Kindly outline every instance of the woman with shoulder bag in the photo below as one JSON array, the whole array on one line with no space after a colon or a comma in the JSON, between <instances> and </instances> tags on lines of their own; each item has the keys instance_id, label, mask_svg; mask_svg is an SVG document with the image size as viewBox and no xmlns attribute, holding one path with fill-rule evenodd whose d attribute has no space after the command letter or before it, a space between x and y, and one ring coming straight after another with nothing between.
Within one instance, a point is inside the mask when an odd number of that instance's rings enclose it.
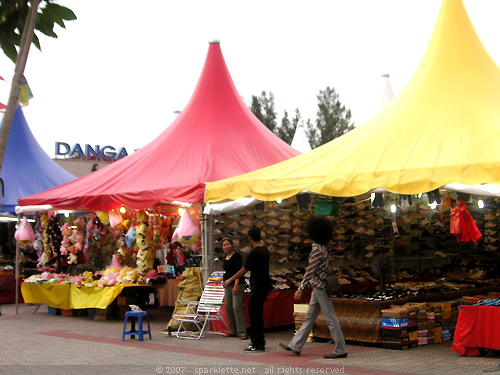
<instances>
[{"instance_id":1,"label":"woman with shoulder bag","mask_svg":"<svg viewBox=\"0 0 500 375\"><path fill-rule=\"evenodd\" d=\"M284 349L288 351L292 351L295 355L300 355L303 346L307 340L317 317L321 310L330 330L333 339L335 343L335 347L332 353L323 355L324 358L329 359L343 358L347 357L347 347L330 298L326 291L329 265L329 257L326 245L329 243L333 233L333 226L330 220L325 217L317 216L313 216L307 222L307 233L314 243L308 261L308 265L302 282L294 296L294 300L300 300L304 289L309 286L313 288L308 310L306 314L304 322L294 337L287 346L282 343L278 344Z\"/></svg>"}]
</instances>

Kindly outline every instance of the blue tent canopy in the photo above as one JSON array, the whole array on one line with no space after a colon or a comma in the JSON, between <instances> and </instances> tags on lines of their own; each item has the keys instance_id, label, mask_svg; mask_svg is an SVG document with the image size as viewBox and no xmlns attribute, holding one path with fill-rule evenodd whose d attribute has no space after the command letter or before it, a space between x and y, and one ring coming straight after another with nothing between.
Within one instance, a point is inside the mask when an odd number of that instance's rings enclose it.
<instances>
[{"instance_id":1,"label":"blue tent canopy","mask_svg":"<svg viewBox=\"0 0 500 375\"><path fill-rule=\"evenodd\" d=\"M6 151L0 175L4 183L4 196L0 198L1 206L0 211L6 213L15 213L15 207L19 198L29 196L47 190L76 179L77 178L55 163L49 156L40 146L31 132L21 108L18 106L13 119L12 125L7 144Z\"/></svg>"}]
</instances>

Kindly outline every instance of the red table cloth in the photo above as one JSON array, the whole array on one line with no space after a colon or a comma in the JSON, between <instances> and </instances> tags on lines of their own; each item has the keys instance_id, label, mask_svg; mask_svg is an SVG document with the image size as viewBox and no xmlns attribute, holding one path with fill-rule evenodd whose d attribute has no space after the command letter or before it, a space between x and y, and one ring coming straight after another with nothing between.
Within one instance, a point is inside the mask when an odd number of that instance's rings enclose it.
<instances>
[{"instance_id":1,"label":"red table cloth","mask_svg":"<svg viewBox=\"0 0 500 375\"><path fill-rule=\"evenodd\" d=\"M464 305L459 307L459 315L454 338L452 349L463 356L479 356L479 348L484 348L500 350L500 307L490 306L472 306Z\"/></svg>"}]
</instances>

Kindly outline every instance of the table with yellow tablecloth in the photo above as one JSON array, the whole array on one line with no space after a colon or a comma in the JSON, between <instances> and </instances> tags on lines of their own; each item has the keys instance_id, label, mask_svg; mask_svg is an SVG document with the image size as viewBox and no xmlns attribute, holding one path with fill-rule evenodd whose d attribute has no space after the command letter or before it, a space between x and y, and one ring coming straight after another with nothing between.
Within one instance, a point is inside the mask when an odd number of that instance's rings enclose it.
<instances>
[{"instance_id":1,"label":"table with yellow tablecloth","mask_svg":"<svg viewBox=\"0 0 500 375\"><path fill-rule=\"evenodd\" d=\"M105 309L118 297L124 288L131 287L148 287L148 285L128 284L121 284L104 288L79 286L71 284L52 284L44 283L40 284L32 283L22 283L21 290L25 303L40 304L44 304L51 307L68 310L71 309L79 309L92 308Z\"/></svg>"}]
</instances>

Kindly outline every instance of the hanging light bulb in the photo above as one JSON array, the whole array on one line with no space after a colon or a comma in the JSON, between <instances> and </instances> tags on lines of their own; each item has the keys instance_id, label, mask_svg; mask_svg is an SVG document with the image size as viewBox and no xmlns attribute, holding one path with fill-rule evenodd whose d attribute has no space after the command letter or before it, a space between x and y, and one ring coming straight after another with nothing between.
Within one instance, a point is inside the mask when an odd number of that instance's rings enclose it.
<instances>
[{"instance_id":1,"label":"hanging light bulb","mask_svg":"<svg viewBox=\"0 0 500 375\"><path fill-rule=\"evenodd\" d=\"M418 196L419 199L421 199L423 195L423 193L419 193Z\"/></svg>"},{"instance_id":2,"label":"hanging light bulb","mask_svg":"<svg viewBox=\"0 0 500 375\"><path fill-rule=\"evenodd\" d=\"M125 214L126 212L126 208L123 206L121 206L119 210L121 214Z\"/></svg>"},{"instance_id":3,"label":"hanging light bulb","mask_svg":"<svg viewBox=\"0 0 500 375\"><path fill-rule=\"evenodd\" d=\"M395 213L397 209L396 205L394 204L393 203L390 207L392 213Z\"/></svg>"},{"instance_id":4,"label":"hanging light bulb","mask_svg":"<svg viewBox=\"0 0 500 375\"><path fill-rule=\"evenodd\" d=\"M477 203L479 208L482 209L485 207L484 202L484 201L480 199Z\"/></svg>"},{"instance_id":5,"label":"hanging light bulb","mask_svg":"<svg viewBox=\"0 0 500 375\"><path fill-rule=\"evenodd\" d=\"M430 204L431 209L433 209L433 210L437 208L437 204L435 201Z\"/></svg>"},{"instance_id":6,"label":"hanging light bulb","mask_svg":"<svg viewBox=\"0 0 500 375\"><path fill-rule=\"evenodd\" d=\"M282 199L280 198L275 201L279 204L283 203L282 202Z\"/></svg>"},{"instance_id":7,"label":"hanging light bulb","mask_svg":"<svg viewBox=\"0 0 500 375\"><path fill-rule=\"evenodd\" d=\"M185 209L184 207L180 207L179 206L178 211L179 216L182 216L184 213Z\"/></svg>"}]
</instances>

